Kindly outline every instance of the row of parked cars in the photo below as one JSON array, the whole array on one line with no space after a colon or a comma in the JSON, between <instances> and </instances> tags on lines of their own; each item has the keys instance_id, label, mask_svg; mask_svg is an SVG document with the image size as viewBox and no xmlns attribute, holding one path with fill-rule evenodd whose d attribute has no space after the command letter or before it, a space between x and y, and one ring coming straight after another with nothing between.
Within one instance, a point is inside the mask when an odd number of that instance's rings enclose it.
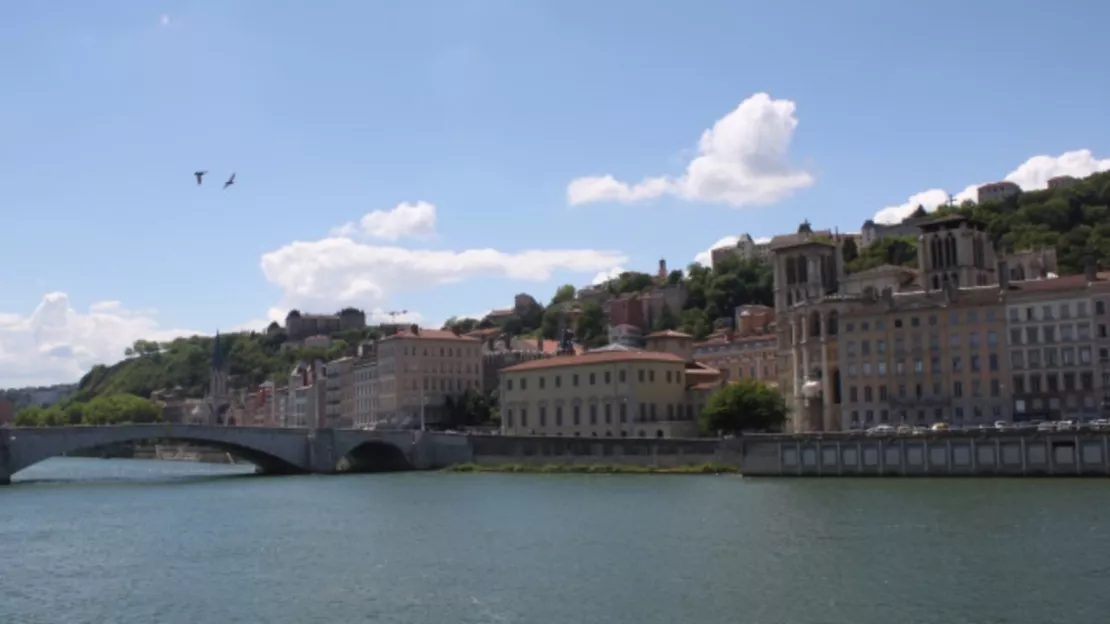
<instances>
[{"instance_id":1,"label":"row of parked cars","mask_svg":"<svg viewBox=\"0 0 1110 624\"><path fill-rule=\"evenodd\" d=\"M952 426L948 423L938 422L928 427L922 426L881 424L865 430L867 435L922 435L932 432L967 431L999 431L1032 430L1043 432L1095 430L1110 430L1110 419L1097 419L1088 421L1062 420L1057 421L1039 420L1012 423L1004 421L996 421L993 425L963 426Z\"/></svg>"}]
</instances>

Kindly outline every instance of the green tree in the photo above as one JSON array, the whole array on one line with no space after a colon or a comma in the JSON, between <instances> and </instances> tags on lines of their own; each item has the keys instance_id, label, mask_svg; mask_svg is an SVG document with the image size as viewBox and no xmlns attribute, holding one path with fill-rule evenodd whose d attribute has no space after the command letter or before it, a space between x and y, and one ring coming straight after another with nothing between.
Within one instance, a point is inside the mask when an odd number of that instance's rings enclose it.
<instances>
[{"instance_id":1,"label":"green tree","mask_svg":"<svg viewBox=\"0 0 1110 624\"><path fill-rule=\"evenodd\" d=\"M680 323L678 318L668 305L664 304L661 309L659 314L654 320L652 329L655 331L674 330L678 328Z\"/></svg>"},{"instance_id":2,"label":"green tree","mask_svg":"<svg viewBox=\"0 0 1110 624\"><path fill-rule=\"evenodd\" d=\"M45 410L38 406L33 406L22 409L15 414L14 422L17 427L38 427L45 426Z\"/></svg>"},{"instance_id":3,"label":"green tree","mask_svg":"<svg viewBox=\"0 0 1110 624\"><path fill-rule=\"evenodd\" d=\"M843 243L841 247L842 254L842 258L845 264L848 264L857 258L859 254L858 248L854 238L847 238Z\"/></svg>"},{"instance_id":4,"label":"green tree","mask_svg":"<svg viewBox=\"0 0 1110 624\"><path fill-rule=\"evenodd\" d=\"M541 334L544 338L555 340L561 337L559 332L563 326L565 316L564 307L553 305L546 308L542 317L540 329Z\"/></svg>"},{"instance_id":5,"label":"green tree","mask_svg":"<svg viewBox=\"0 0 1110 624\"><path fill-rule=\"evenodd\" d=\"M745 432L763 432L780 430L786 418L787 411L785 402L778 390L760 381L750 378L744 378L736 382L728 384L711 396L701 414L701 422L703 430L710 433L721 432L727 434L735 434Z\"/></svg>"},{"instance_id":6,"label":"green tree","mask_svg":"<svg viewBox=\"0 0 1110 624\"><path fill-rule=\"evenodd\" d=\"M597 304L591 302L583 305L578 315L574 331L576 340L580 343L590 348L604 346L608 341L608 334L603 311Z\"/></svg>"},{"instance_id":7,"label":"green tree","mask_svg":"<svg viewBox=\"0 0 1110 624\"><path fill-rule=\"evenodd\" d=\"M682 271L677 269L669 272L666 281L667 285L672 286L681 284L684 280L684 275Z\"/></svg>"},{"instance_id":8,"label":"green tree","mask_svg":"<svg viewBox=\"0 0 1110 624\"><path fill-rule=\"evenodd\" d=\"M574 300L576 295L576 289L574 285L570 284L565 284L559 287L558 287L548 307L570 302Z\"/></svg>"},{"instance_id":9,"label":"green tree","mask_svg":"<svg viewBox=\"0 0 1110 624\"><path fill-rule=\"evenodd\" d=\"M704 309L696 308L692 308L681 311L679 330L692 336L697 340L703 340L708 336L712 329L712 325L710 320Z\"/></svg>"},{"instance_id":10,"label":"green tree","mask_svg":"<svg viewBox=\"0 0 1110 624\"><path fill-rule=\"evenodd\" d=\"M447 422L443 423L449 428L487 425L492 422L497 411L497 398L495 394L488 394L472 389L468 389L461 395L449 397L445 400L445 406L447 413Z\"/></svg>"},{"instance_id":11,"label":"green tree","mask_svg":"<svg viewBox=\"0 0 1110 624\"><path fill-rule=\"evenodd\" d=\"M856 258L846 264L845 268L847 272L852 273L870 269L886 264L913 267L917 267L917 236L888 236L875 241L860 252Z\"/></svg>"}]
</instances>

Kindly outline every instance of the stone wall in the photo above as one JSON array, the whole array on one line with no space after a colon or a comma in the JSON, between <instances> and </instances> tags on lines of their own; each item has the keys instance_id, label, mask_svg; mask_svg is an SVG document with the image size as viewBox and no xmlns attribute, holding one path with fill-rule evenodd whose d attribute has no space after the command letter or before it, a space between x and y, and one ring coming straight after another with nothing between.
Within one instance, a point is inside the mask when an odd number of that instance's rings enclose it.
<instances>
[{"instance_id":1,"label":"stone wall","mask_svg":"<svg viewBox=\"0 0 1110 624\"><path fill-rule=\"evenodd\" d=\"M466 436L470 443L473 463L488 465L527 464L582 464L629 465L661 467L691 466L708 463L736 466L740 466L740 454L738 450L722 445L719 440L676 439L592 438L490 436Z\"/></svg>"},{"instance_id":2,"label":"stone wall","mask_svg":"<svg viewBox=\"0 0 1110 624\"><path fill-rule=\"evenodd\" d=\"M904 437L829 436L745 438L742 443L744 458L742 470L746 476L1068 476L1110 476L1110 432L1086 432L1076 433L992 432Z\"/></svg>"}]
</instances>

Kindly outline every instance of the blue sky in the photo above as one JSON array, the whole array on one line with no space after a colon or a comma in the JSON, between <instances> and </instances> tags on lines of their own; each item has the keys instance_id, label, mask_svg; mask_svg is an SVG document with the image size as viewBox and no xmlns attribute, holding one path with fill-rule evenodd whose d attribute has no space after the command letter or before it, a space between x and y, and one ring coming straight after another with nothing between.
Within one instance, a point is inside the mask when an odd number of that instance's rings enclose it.
<instances>
[{"instance_id":1,"label":"blue sky","mask_svg":"<svg viewBox=\"0 0 1110 624\"><path fill-rule=\"evenodd\" d=\"M861 221L930 188L952 191L1002 178L1036 155L1050 156L1018 177L1031 186L1049 170L1110 167L1110 89L1105 80L1104 29L1110 6L1097 0L1068 2L710 1L665 2L528 0L393 3L345 0L309 4L210 0L59 2L6 4L0 11L0 198L6 233L0 260L8 269L0 297L0 385L73 378L94 361L113 359L136 337L242 326L294 307L330 312L347 303L370 310L409 309L429 322L506 305L522 290L546 300L559 282L585 283L612 266L651 270L661 256L678 268L728 234L768 235L795 228L800 220L857 231ZM770 96L748 127L723 123L718 149L745 154L720 173L746 197L732 200L685 175L703 133L757 92ZM577 177L606 175L630 184L661 175L665 189L637 201L621 201L615 190L570 206L567 186ZM336 229L406 202L434 204L434 224L426 208L408 210L412 235L384 239L360 227ZM757 179L770 171L794 180L773 190ZM1083 148L1093 153L1061 162L1054 157ZM211 172L199 189L191 176L198 167ZM239 175L231 190L218 188L232 170ZM451 253L487 249L508 255Z\"/></svg>"}]
</instances>

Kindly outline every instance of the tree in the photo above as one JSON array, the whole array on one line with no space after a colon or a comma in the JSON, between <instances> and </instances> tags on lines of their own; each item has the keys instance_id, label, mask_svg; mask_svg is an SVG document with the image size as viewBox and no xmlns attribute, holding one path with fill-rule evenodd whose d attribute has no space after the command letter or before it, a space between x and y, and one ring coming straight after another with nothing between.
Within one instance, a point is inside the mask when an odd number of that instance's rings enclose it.
<instances>
[{"instance_id":1,"label":"tree","mask_svg":"<svg viewBox=\"0 0 1110 624\"><path fill-rule=\"evenodd\" d=\"M888 236L875 241L870 245L866 247L850 262L846 261L845 271L852 273L870 269L887 264L913 267L917 267L917 236Z\"/></svg>"},{"instance_id":2,"label":"tree","mask_svg":"<svg viewBox=\"0 0 1110 624\"><path fill-rule=\"evenodd\" d=\"M678 328L679 322L678 318L668 305L664 303L657 318L654 321L652 329L655 331L674 330Z\"/></svg>"},{"instance_id":3,"label":"tree","mask_svg":"<svg viewBox=\"0 0 1110 624\"><path fill-rule=\"evenodd\" d=\"M555 306L564 303L570 302L574 300L576 295L576 289L574 285L570 284L565 284L559 287L558 287L548 307Z\"/></svg>"},{"instance_id":4,"label":"tree","mask_svg":"<svg viewBox=\"0 0 1110 624\"><path fill-rule=\"evenodd\" d=\"M444 330L452 330L456 328L462 333L468 333L474 330L480 321L471 317L461 318L453 316L446 320L442 328Z\"/></svg>"},{"instance_id":5,"label":"tree","mask_svg":"<svg viewBox=\"0 0 1110 624\"><path fill-rule=\"evenodd\" d=\"M786 403L777 389L752 378L744 378L738 381L728 384L711 396L701 414L701 422L703 430L710 433L718 432L734 434L750 431L763 432L780 430L786 418Z\"/></svg>"},{"instance_id":6,"label":"tree","mask_svg":"<svg viewBox=\"0 0 1110 624\"><path fill-rule=\"evenodd\" d=\"M596 304L591 302L583 305L577 318L574 331L576 340L587 347L593 348L604 346L608 341L608 334L605 322L603 309Z\"/></svg>"},{"instance_id":7,"label":"tree","mask_svg":"<svg viewBox=\"0 0 1110 624\"><path fill-rule=\"evenodd\" d=\"M494 416L498 410L496 394L488 394L472 389L467 389L463 394L445 398L445 407L447 414L445 425L450 428L486 425L493 421Z\"/></svg>"},{"instance_id":8,"label":"tree","mask_svg":"<svg viewBox=\"0 0 1110 624\"><path fill-rule=\"evenodd\" d=\"M692 336L697 340L704 340L711 331L712 326L709 318L704 309L694 308L684 310L681 314L679 329L683 332Z\"/></svg>"},{"instance_id":9,"label":"tree","mask_svg":"<svg viewBox=\"0 0 1110 624\"><path fill-rule=\"evenodd\" d=\"M847 238L842 245L842 258L845 264L848 264L857 258L859 254L858 248L854 238Z\"/></svg>"},{"instance_id":10,"label":"tree","mask_svg":"<svg viewBox=\"0 0 1110 624\"><path fill-rule=\"evenodd\" d=\"M684 275L682 271L677 269L671 271L668 273L666 283L670 286L678 285L682 283L684 279Z\"/></svg>"}]
</instances>

